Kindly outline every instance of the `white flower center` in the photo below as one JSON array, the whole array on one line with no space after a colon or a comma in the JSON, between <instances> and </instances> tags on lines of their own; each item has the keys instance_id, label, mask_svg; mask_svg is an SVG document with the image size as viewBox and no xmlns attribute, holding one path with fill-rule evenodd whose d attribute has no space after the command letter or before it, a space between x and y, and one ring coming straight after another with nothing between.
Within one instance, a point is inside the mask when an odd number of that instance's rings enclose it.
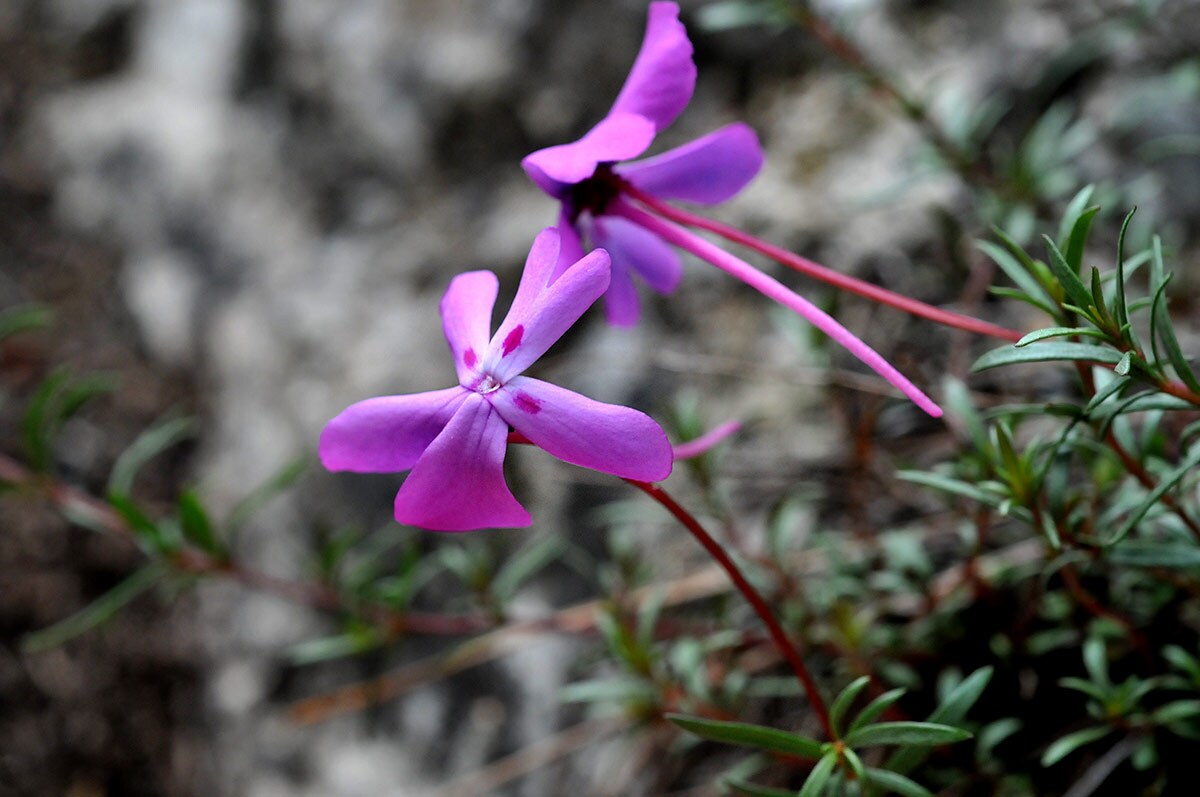
<instances>
[{"instance_id":1,"label":"white flower center","mask_svg":"<svg viewBox=\"0 0 1200 797\"><path fill-rule=\"evenodd\" d=\"M476 392L485 395L489 394L499 389L503 385L491 375L486 374L480 382L475 387Z\"/></svg>"}]
</instances>

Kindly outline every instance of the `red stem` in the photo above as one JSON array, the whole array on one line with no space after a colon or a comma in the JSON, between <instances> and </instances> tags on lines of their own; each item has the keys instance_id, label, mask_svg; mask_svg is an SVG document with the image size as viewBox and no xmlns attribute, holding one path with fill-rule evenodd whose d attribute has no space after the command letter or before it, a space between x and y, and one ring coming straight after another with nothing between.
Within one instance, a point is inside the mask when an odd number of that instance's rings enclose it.
<instances>
[{"instance_id":1,"label":"red stem","mask_svg":"<svg viewBox=\"0 0 1200 797\"><path fill-rule=\"evenodd\" d=\"M736 564L715 540L686 509L680 505L658 485L630 479L623 480L642 491L669 511L696 539L706 551L726 572L733 583L751 605L768 630L773 640L788 662L804 689L810 703L830 739L836 741L839 737L830 719L828 710L813 679L797 649L789 639L764 599L743 575Z\"/></svg>"},{"instance_id":2,"label":"red stem","mask_svg":"<svg viewBox=\"0 0 1200 797\"><path fill-rule=\"evenodd\" d=\"M938 308L859 279L838 272L752 236L734 227L681 210L638 189L627 182L621 182L621 191L661 216L681 224L706 230L733 242L747 247L798 272L836 287L940 324L991 337L1013 342L1021 340L1021 333L969 316Z\"/></svg>"}]
</instances>

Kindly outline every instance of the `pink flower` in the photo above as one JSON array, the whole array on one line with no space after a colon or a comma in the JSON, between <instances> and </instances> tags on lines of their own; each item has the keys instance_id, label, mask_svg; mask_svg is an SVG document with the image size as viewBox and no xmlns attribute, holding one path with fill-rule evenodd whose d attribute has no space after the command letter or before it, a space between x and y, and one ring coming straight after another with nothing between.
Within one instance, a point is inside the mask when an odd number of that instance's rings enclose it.
<instances>
[{"instance_id":1,"label":"pink flower","mask_svg":"<svg viewBox=\"0 0 1200 797\"><path fill-rule=\"evenodd\" d=\"M661 238L613 212L623 181L655 197L716 205L738 193L758 172L764 159L755 133L743 123L731 124L701 138L647 160L622 163L647 151L657 133L668 126L691 100L697 73L692 57L693 49L674 2L655 2L650 5L645 37L627 80L607 116L578 141L533 152L522 161L523 168L537 185L562 204L559 226L563 242L562 268L577 260L587 248L603 247L612 257L612 278L604 306L610 323L632 326L639 317L639 303L632 276L635 272L653 289L663 294L672 292L680 281L682 268L679 256Z\"/></svg>"},{"instance_id":2,"label":"pink flower","mask_svg":"<svg viewBox=\"0 0 1200 797\"><path fill-rule=\"evenodd\" d=\"M503 477L503 464L510 427L538 447L569 463L639 481L659 481L670 474L673 454L664 432L651 418L633 409L596 402L571 391L522 375L583 313L610 285L610 260L606 251L596 250L555 276L560 250L559 233L548 228L535 239L510 311L495 333L488 338L499 281L491 271L467 272L453 279L440 305L444 332L454 358L460 384L444 390L368 399L350 406L326 425L320 439L320 457L326 468L336 471L373 472L411 471L395 498L395 517L399 522L434 530L461 531L490 527L524 527L532 523L530 514L514 499Z\"/></svg>"}]
</instances>

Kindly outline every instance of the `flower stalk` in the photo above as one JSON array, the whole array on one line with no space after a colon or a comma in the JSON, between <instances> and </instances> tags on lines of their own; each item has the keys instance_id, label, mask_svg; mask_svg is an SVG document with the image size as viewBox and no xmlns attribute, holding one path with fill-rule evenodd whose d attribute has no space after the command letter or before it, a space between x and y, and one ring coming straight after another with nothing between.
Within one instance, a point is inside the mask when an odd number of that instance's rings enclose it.
<instances>
[{"instance_id":1,"label":"flower stalk","mask_svg":"<svg viewBox=\"0 0 1200 797\"><path fill-rule=\"evenodd\" d=\"M732 226L688 212L652 196L625 181L621 188L624 194L634 199L661 217L680 224L709 231L732 242L749 248L795 271L835 287L936 323L974 333L1016 343L1022 337L1021 333L973 317L939 308L834 270L748 234Z\"/></svg>"},{"instance_id":2,"label":"flower stalk","mask_svg":"<svg viewBox=\"0 0 1200 797\"><path fill-rule=\"evenodd\" d=\"M941 417L942 409L877 352L852 334L828 314L775 279L691 232L673 223L660 218L632 205L623 202L615 205L612 212L625 218L665 240L691 253L731 275L771 299L794 311L864 362L932 417Z\"/></svg>"}]
</instances>

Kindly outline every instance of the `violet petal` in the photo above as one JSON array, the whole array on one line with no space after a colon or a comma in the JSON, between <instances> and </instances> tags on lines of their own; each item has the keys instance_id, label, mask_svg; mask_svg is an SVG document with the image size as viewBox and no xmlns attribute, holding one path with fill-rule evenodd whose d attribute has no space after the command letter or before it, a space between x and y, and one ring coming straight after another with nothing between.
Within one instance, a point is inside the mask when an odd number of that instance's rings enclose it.
<instances>
[{"instance_id":1,"label":"violet petal","mask_svg":"<svg viewBox=\"0 0 1200 797\"><path fill-rule=\"evenodd\" d=\"M483 396L477 393L469 393L459 409L417 462L396 496L395 517L398 522L436 531L464 531L485 528L525 527L532 523L531 515L515 500L504 480L503 463L507 445L508 426Z\"/></svg>"},{"instance_id":2,"label":"violet petal","mask_svg":"<svg viewBox=\"0 0 1200 797\"><path fill-rule=\"evenodd\" d=\"M460 382L465 385L472 381L477 372L475 365L484 357L488 343L493 309L498 290L498 279L491 271L474 271L458 275L450 283L440 305L444 333L452 353Z\"/></svg>"},{"instance_id":3,"label":"violet petal","mask_svg":"<svg viewBox=\"0 0 1200 797\"><path fill-rule=\"evenodd\" d=\"M693 49L684 26L678 19L679 6L672 2L655 2L650 5L646 31L641 47L628 76L612 108L612 113L625 112L636 114L651 120L658 131L667 127L687 105L693 93L698 72L692 57Z\"/></svg>"},{"instance_id":4,"label":"violet petal","mask_svg":"<svg viewBox=\"0 0 1200 797\"><path fill-rule=\"evenodd\" d=\"M571 266L538 296L520 316L510 312L493 337L483 369L502 384L520 373L549 349L607 289L610 279L610 257L604 250L595 250Z\"/></svg>"},{"instance_id":5,"label":"violet petal","mask_svg":"<svg viewBox=\"0 0 1200 797\"><path fill-rule=\"evenodd\" d=\"M617 167L615 171L636 187L656 197L681 200L704 204L715 204L726 200L737 194L757 175L763 163L763 153L756 134L750 127L742 123L733 123L700 138L651 158Z\"/></svg>"},{"instance_id":6,"label":"violet petal","mask_svg":"<svg viewBox=\"0 0 1200 797\"><path fill-rule=\"evenodd\" d=\"M665 479L672 470L673 451L664 431L647 415L626 407L598 402L547 382L527 377L516 377L491 396L491 401L504 420L538 447L568 463L630 479L653 481Z\"/></svg>"},{"instance_id":7,"label":"violet petal","mask_svg":"<svg viewBox=\"0 0 1200 797\"><path fill-rule=\"evenodd\" d=\"M596 219L593 228L596 245L608 250L615 264L619 261L639 274L654 291L668 295L676 289L682 277L682 263L678 253L658 236L623 218L604 216ZM614 264L614 273L618 269Z\"/></svg>"},{"instance_id":8,"label":"violet petal","mask_svg":"<svg viewBox=\"0 0 1200 797\"><path fill-rule=\"evenodd\" d=\"M469 395L461 386L415 394L372 398L351 405L327 424L320 437L319 454L324 467L332 471L375 472L396 472L411 469Z\"/></svg>"},{"instance_id":9,"label":"violet petal","mask_svg":"<svg viewBox=\"0 0 1200 797\"><path fill-rule=\"evenodd\" d=\"M656 133L654 123L646 117L631 113L613 112L577 141L538 150L523 159L522 166L531 179L552 196L563 198L566 186L576 184L592 176L600 163L621 161L641 155L652 142Z\"/></svg>"}]
</instances>

